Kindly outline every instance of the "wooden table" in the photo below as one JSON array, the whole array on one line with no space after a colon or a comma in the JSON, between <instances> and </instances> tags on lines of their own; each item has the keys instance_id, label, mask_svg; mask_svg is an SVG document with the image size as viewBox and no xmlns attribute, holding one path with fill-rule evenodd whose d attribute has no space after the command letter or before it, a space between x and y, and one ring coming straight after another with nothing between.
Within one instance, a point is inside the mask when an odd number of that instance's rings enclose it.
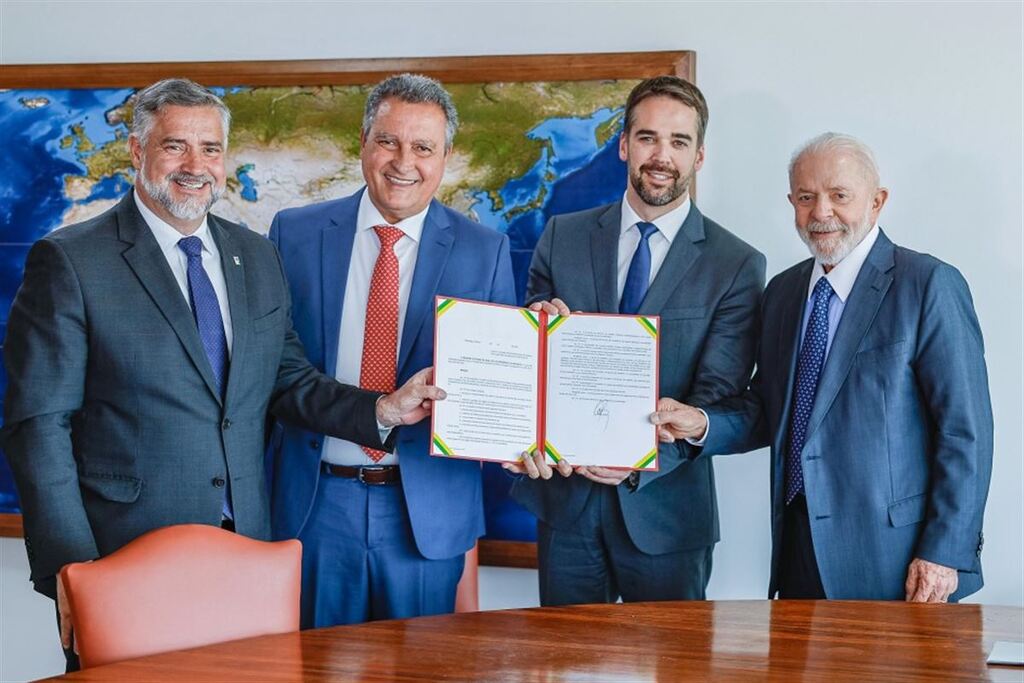
<instances>
[{"instance_id":1,"label":"wooden table","mask_svg":"<svg viewBox=\"0 0 1024 683\"><path fill-rule=\"evenodd\" d=\"M1024 668L987 666L985 660L995 640L1024 640L1024 609L1010 607L834 601L722 601L596 605L483 612L373 623L255 638L132 660L75 673L65 679L83 681L392 681L557 681L748 680L771 681L881 681L1024 680Z\"/></svg>"}]
</instances>

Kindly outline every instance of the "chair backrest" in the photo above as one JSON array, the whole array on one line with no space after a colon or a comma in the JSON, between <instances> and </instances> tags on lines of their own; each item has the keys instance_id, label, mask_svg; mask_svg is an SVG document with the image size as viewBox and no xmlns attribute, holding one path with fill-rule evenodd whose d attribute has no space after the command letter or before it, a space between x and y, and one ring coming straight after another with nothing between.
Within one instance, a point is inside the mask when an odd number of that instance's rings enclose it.
<instances>
[{"instance_id":1,"label":"chair backrest","mask_svg":"<svg viewBox=\"0 0 1024 683\"><path fill-rule=\"evenodd\" d=\"M207 525L181 525L166 527L146 533L110 555L94 562L69 564L61 573L72 614L72 623L83 668L151 654L267 634L298 631L301 582L301 545L299 541L262 542Z\"/></svg>"}]
</instances>

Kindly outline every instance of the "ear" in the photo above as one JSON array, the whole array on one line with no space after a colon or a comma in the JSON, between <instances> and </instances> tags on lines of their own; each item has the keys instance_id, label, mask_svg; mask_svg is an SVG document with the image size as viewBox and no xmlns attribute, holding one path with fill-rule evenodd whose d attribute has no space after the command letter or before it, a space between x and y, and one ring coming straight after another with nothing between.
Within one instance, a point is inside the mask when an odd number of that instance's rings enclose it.
<instances>
[{"instance_id":1,"label":"ear","mask_svg":"<svg viewBox=\"0 0 1024 683\"><path fill-rule=\"evenodd\" d=\"M702 167L705 160L705 155L706 151L705 147L702 143L697 151L694 164L694 172L699 171Z\"/></svg>"},{"instance_id":2,"label":"ear","mask_svg":"<svg viewBox=\"0 0 1024 683\"><path fill-rule=\"evenodd\" d=\"M796 203L794 199L793 193L789 193L786 195L787 199L794 208L796 208Z\"/></svg>"},{"instance_id":3,"label":"ear","mask_svg":"<svg viewBox=\"0 0 1024 683\"><path fill-rule=\"evenodd\" d=\"M872 200L871 211L871 218L873 223L877 223L877 219L887 200L889 192L887 188L881 187L876 190Z\"/></svg>"},{"instance_id":4,"label":"ear","mask_svg":"<svg viewBox=\"0 0 1024 683\"><path fill-rule=\"evenodd\" d=\"M368 131L361 129L360 132L360 151L362 152L366 145Z\"/></svg>"},{"instance_id":5,"label":"ear","mask_svg":"<svg viewBox=\"0 0 1024 683\"><path fill-rule=\"evenodd\" d=\"M129 150L132 164L136 171L140 171L142 166L142 147L141 143L135 134L130 134L128 140Z\"/></svg>"},{"instance_id":6,"label":"ear","mask_svg":"<svg viewBox=\"0 0 1024 683\"><path fill-rule=\"evenodd\" d=\"M619 154L620 160L626 162L628 159L628 134L625 130L620 134L619 141Z\"/></svg>"}]
</instances>

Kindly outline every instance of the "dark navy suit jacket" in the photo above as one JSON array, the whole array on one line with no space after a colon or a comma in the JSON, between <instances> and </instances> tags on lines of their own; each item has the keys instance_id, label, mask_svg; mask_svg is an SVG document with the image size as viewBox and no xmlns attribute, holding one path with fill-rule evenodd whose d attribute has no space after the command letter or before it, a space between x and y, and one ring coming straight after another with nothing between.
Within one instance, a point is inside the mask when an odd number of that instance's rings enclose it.
<instances>
[{"instance_id":1,"label":"dark navy suit jacket","mask_svg":"<svg viewBox=\"0 0 1024 683\"><path fill-rule=\"evenodd\" d=\"M399 386L416 372L433 364L435 295L508 304L516 303L507 236L469 220L438 202L432 201L423 227L399 350L396 379ZM336 366L343 301L362 190L349 197L280 212L273 222L269 237L279 248L292 293L294 325L313 365L332 375ZM401 479L417 549L428 559L450 558L468 551L484 531L481 470L478 462L429 456L429 418L415 425L398 428L396 437L402 475ZM272 523L275 538L297 537L309 517L318 481L324 435L291 427L277 428L271 446L273 478Z\"/></svg>"},{"instance_id":2,"label":"dark navy suit jacket","mask_svg":"<svg viewBox=\"0 0 1024 683\"><path fill-rule=\"evenodd\" d=\"M907 566L915 556L959 570L957 600L981 588L982 521L991 472L993 428L982 337L967 283L956 269L934 258L894 245L882 232L869 253L847 302L821 375L801 457L815 554L826 596L835 599L903 599ZM711 422L703 454L734 453L771 444L771 488L773 543L770 595L776 594L783 511L783 463L802 320L813 261L809 259L781 273L770 282L764 295L758 369L750 390L742 396L706 408Z\"/></svg>"}]
</instances>

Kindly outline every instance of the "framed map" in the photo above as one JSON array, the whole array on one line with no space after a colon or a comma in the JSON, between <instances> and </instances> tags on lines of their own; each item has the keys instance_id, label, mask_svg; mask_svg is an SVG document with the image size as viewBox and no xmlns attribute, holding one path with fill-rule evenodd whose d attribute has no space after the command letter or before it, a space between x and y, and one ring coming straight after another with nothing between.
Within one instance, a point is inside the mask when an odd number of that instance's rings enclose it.
<instances>
[{"instance_id":1,"label":"framed map","mask_svg":"<svg viewBox=\"0 0 1024 683\"><path fill-rule=\"evenodd\" d=\"M111 207L130 187L134 177L126 144L135 90L165 77L184 76L216 89L233 113L227 157L228 190L212 211L264 234L278 210L349 195L363 185L359 162L359 134L365 97L372 86L388 75L409 71L437 77L451 92L462 121L438 196L441 201L509 237L518 294L522 301L532 250L549 216L617 201L625 188L625 167L618 157L618 139L627 92L642 78L671 73L694 81L695 57L691 51L674 52L267 62L38 65L0 67L0 270L0 339L4 336L9 308L21 279L25 256L32 243L54 229L89 218ZM532 566L535 525L532 517L508 497L509 477L491 464L484 469L488 535L481 544L482 563ZM0 456L0 533L20 534L17 498L6 462ZM0 370L0 391L7 384Z\"/></svg>"}]
</instances>

